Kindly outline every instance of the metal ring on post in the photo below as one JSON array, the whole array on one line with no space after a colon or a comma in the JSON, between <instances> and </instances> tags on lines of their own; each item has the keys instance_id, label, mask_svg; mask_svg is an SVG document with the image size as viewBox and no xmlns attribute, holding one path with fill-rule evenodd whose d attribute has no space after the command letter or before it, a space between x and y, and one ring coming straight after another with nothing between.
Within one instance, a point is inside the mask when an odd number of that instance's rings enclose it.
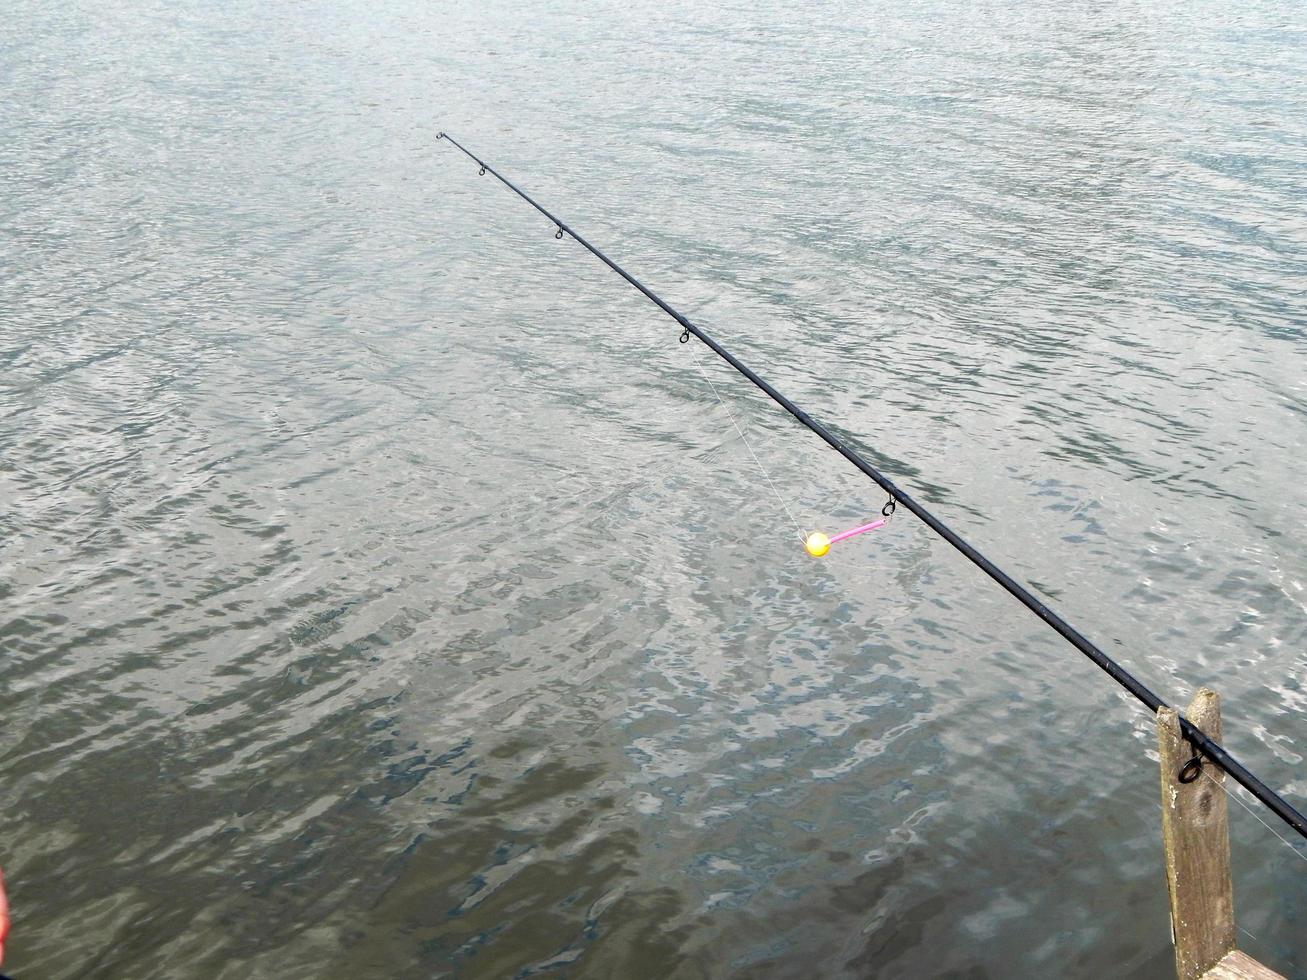
<instances>
[{"instance_id":1,"label":"metal ring on post","mask_svg":"<svg viewBox=\"0 0 1307 980\"><path fill-rule=\"evenodd\" d=\"M1177 777L1179 782L1183 784L1188 784L1196 781L1201 773L1203 763L1201 755L1195 755L1181 768Z\"/></svg>"},{"instance_id":2,"label":"metal ring on post","mask_svg":"<svg viewBox=\"0 0 1307 980\"><path fill-rule=\"evenodd\" d=\"M682 334L680 335L679 340L682 344L688 343L690 336L689 329L685 328Z\"/></svg>"},{"instance_id":3,"label":"metal ring on post","mask_svg":"<svg viewBox=\"0 0 1307 980\"><path fill-rule=\"evenodd\" d=\"M561 240L563 237L563 232L560 227L556 232L554 238Z\"/></svg>"},{"instance_id":4,"label":"metal ring on post","mask_svg":"<svg viewBox=\"0 0 1307 980\"><path fill-rule=\"evenodd\" d=\"M486 170L484 166L482 166L479 170L479 175L484 176L486 172Z\"/></svg>"}]
</instances>

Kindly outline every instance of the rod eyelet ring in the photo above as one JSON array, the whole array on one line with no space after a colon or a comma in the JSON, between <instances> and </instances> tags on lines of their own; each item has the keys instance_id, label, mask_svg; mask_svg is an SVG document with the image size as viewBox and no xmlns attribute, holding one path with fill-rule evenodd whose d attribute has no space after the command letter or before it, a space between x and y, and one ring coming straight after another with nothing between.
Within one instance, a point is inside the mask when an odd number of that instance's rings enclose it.
<instances>
[{"instance_id":1,"label":"rod eyelet ring","mask_svg":"<svg viewBox=\"0 0 1307 980\"><path fill-rule=\"evenodd\" d=\"M563 237L563 232L560 227L556 232L554 236L557 239L561 240Z\"/></svg>"},{"instance_id":2,"label":"rod eyelet ring","mask_svg":"<svg viewBox=\"0 0 1307 980\"><path fill-rule=\"evenodd\" d=\"M688 343L690 336L688 328L687 327L679 337L679 342L683 344Z\"/></svg>"},{"instance_id":3,"label":"rod eyelet ring","mask_svg":"<svg viewBox=\"0 0 1307 980\"><path fill-rule=\"evenodd\" d=\"M446 134L442 131L438 132L437 140L444 139Z\"/></svg>"},{"instance_id":4,"label":"rod eyelet ring","mask_svg":"<svg viewBox=\"0 0 1307 980\"><path fill-rule=\"evenodd\" d=\"M1183 765L1177 776L1179 782L1183 784L1188 784L1196 781L1201 773L1203 764L1201 755L1196 755Z\"/></svg>"},{"instance_id":5,"label":"rod eyelet ring","mask_svg":"<svg viewBox=\"0 0 1307 980\"><path fill-rule=\"evenodd\" d=\"M892 516L896 508L897 502L892 496L881 509L881 513L883 517L888 518Z\"/></svg>"},{"instance_id":6,"label":"rod eyelet ring","mask_svg":"<svg viewBox=\"0 0 1307 980\"><path fill-rule=\"evenodd\" d=\"M485 167L481 167L479 170L479 174L480 176L484 176L486 172L486 171Z\"/></svg>"}]
</instances>

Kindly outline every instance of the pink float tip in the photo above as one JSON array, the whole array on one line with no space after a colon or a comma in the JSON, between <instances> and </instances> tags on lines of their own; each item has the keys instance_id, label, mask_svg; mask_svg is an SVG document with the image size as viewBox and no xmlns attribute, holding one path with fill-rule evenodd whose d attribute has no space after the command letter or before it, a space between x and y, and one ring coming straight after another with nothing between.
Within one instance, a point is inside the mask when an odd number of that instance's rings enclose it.
<instances>
[{"instance_id":1,"label":"pink float tip","mask_svg":"<svg viewBox=\"0 0 1307 980\"><path fill-rule=\"evenodd\" d=\"M887 519L879 519L868 524L853 528L832 536L829 540L832 545L838 542L853 536L881 528L888 522Z\"/></svg>"}]
</instances>

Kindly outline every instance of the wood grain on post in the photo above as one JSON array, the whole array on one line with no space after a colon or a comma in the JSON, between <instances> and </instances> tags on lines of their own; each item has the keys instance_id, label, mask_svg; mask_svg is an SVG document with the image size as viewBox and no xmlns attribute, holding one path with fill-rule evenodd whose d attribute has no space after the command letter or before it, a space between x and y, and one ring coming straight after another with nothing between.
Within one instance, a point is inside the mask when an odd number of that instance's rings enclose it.
<instances>
[{"instance_id":1,"label":"wood grain on post","mask_svg":"<svg viewBox=\"0 0 1307 980\"><path fill-rule=\"evenodd\" d=\"M1191 745L1183 738L1175 709L1165 708L1158 711L1163 839L1178 980L1198 980L1234 950L1235 940L1227 808L1223 783L1226 775L1209 761L1203 765L1200 776L1187 784L1179 781L1179 772L1196 755ZM1217 742L1223 740L1219 696L1205 687L1197 692L1185 715L1194 725Z\"/></svg>"}]
</instances>

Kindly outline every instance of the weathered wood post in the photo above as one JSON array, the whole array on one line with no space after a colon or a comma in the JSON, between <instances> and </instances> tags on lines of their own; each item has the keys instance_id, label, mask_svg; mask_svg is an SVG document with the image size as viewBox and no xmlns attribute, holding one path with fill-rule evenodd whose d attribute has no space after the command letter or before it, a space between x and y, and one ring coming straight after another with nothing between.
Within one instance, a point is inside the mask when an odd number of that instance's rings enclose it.
<instances>
[{"instance_id":1,"label":"weathered wood post","mask_svg":"<svg viewBox=\"0 0 1307 980\"><path fill-rule=\"evenodd\" d=\"M1224 789L1225 773L1210 763L1197 767L1195 750L1182 736L1176 710L1165 707L1158 712L1163 840L1178 980L1258 978L1279 978L1277 974L1236 949L1226 795ZM1185 715L1197 727L1219 743L1223 737L1219 695L1205 687L1196 693Z\"/></svg>"}]
</instances>

